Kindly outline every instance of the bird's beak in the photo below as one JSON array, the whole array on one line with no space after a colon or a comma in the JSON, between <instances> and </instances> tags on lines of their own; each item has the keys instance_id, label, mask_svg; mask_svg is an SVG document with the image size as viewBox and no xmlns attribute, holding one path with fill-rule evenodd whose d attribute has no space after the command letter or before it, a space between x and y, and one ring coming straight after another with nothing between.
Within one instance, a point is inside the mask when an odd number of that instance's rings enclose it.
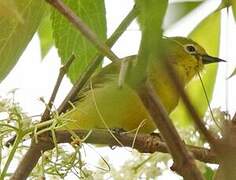
<instances>
[{"instance_id":1,"label":"bird's beak","mask_svg":"<svg viewBox=\"0 0 236 180\"><path fill-rule=\"evenodd\" d=\"M207 55L201 55L202 60L203 64L217 63L220 62L227 62L225 60L215 57L214 57Z\"/></svg>"}]
</instances>

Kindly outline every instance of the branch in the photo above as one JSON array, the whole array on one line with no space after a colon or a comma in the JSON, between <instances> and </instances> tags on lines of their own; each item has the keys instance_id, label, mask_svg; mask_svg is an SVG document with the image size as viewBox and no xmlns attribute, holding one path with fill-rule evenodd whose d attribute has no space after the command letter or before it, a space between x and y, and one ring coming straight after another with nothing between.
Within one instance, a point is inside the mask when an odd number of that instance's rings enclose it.
<instances>
[{"instance_id":1,"label":"branch","mask_svg":"<svg viewBox=\"0 0 236 180\"><path fill-rule=\"evenodd\" d=\"M51 96L47 105L46 106L45 110L41 118L41 122L45 121L49 119L50 119L50 115L51 109L57 93L61 83L64 76L67 72L71 64L75 58L75 56L73 53L71 56L66 63L66 64L61 67L59 73L57 80L55 85Z\"/></svg>"},{"instance_id":2,"label":"branch","mask_svg":"<svg viewBox=\"0 0 236 180\"><path fill-rule=\"evenodd\" d=\"M205 137L213 149L214 147L215 151L217 149L216 146L218 143L217 139L215 137L211 131L206 128L201 118L195 109L189 98L185 92L183 86L178 77L178 75L177 75L169 61L167 60L168 61L164 61L164 64L166 69L174 86L182 99L185 106L189 112L193 119L197 127L200 131Z\"/></svg>"},{"instance_id":3,"label":"branch","mask_svg":"<svg viewBox=\"0 0 236 180\"><path fill-rule=\"evenodd\" d=\"M47 2L55 8L63 15L67 18L69 22L70 22L87 38L95 47L112 61L116 61L119 60L119 59L104 42L101 41L98 37L77 15L68 7L60 0L46 0L46 2Z\"/></svg>"},{"instance_id":4,"label":"branch","mask_svg":"<svg viewBox=\"0 0 236 180\"><path fill-rule=\"evenodd\" d=\"M53 143L49 141L51 140L49 139L41 139L41 137L39 143L35 143L35 142L36 141L32 140L30 148L24 156L13 175L10 179L11 180L26 180L29 175L38 162L38 161L41 156L41 154L47 150L53 149L54 147Z\"/></svg>"},{"instance_id":5,"label":"branch","mask_svg":"<svg viewBox=\"0 0 236 180\"><path fill-rule=\"evenodd\" d=\"M175 164L174 165L172 169L176 171L186 179L194 179L198 180L203 179L201 174L194 161L194 159L191 153L189 153L172 122L169 117L164 107L161 103L157 95L148 81L147 83L143 83L139 89L137 89L137 92L144 105L148 111L166 143L168 146L169 151L173 158Z\"/></svg>"},{"instance_id":6,"label":"branch","mask_svg":"<svg viewBox=\"0 0 236 180\"><path fill-rule=\"evenodd\" d=\"M126 147L131 147L136 149L142 153L149 153L158 152L169 153L167 146L163 141L161 141L159 137L148 134L138 134L123 133L119 134L114 134L119 141ZM41 136L38 140L40 143L33 142L29 150L26 154L28 158L24 158L21 162L14 174L11 178L11 180L22 180L27 178L32 169L36 164L42 153L46 151L54 148L54 143L50 139L46 139ZM86 138L85 142L88 143L112 146L120 146L122 145L116 141L109 131L105 130L95 130L91 132L88 138ZM195 158L201 161L208 163L218 163L217 159L215 154L208 149L192 146L187 146L190 152L191 151ZM72 141L70 132L64 131L57 131L56 134L56 138L58 143L69 143ZM88 136L86 135L91 131L87 130L77 130L73 132L81 138ZM133 142L135 138L135 143Z\"/></svg>"},{"instance_id":7,"label":"branch","mask_svg":"<svg viewBox=\"0 0 236 180\"><path fill-rule=\"evenodd\" d=\"M154 136L149 134L140 134L122 133L118 135L114 134L116 137L121 143L120 143L116 140L114 138L109 131L105 130L94 130L85 141L87 143L105 145L112 147L113 146L121 146L121 144L125 146L126 147L131 147L137 150L142 153L152 153L156 152L169 153L166 143L161 140L158 136ZM218 163L216 156L216 154L212 152L208 149L189 145L186 145L189 150L194 156L197 160L207 163L211 163L216 164ZM57 141L60 143L67 143L71 141L71 134L66 131L59 131L56 133ZM86 136L89 132L88 130L77 130L75 131L74 131L78 136L82 138ZM135 138L135 143L134 141Z\"/></svg>"}]
</instances>

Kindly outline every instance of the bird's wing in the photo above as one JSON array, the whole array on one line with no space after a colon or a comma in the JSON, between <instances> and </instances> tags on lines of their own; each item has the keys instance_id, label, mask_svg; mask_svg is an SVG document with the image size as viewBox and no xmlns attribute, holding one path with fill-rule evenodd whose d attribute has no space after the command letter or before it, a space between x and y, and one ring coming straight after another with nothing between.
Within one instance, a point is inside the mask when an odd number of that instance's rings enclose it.
<instances>
[{"instance_id":1,"label":"bird's wing","mask_svg":"<svg viewBox=\"0 0 236 180\"><path fill-rule=\"evenodd\" d=\"M73 99L72 103L75 103L83 100L91 89L91 85L92 83L92 88L102 88L104 83L108 83L109 81L113 81L118 79L118 75L120 71L121 66L121 62L124 60L131 62L133 62L136 57L134 54L133 56L129 56L121 59L121 61L114 62L106 66L96 73L91 77L91 81L88 81L87 86L86 84L80 93L79 93L75 99ZM118 86L118 81L117 84Z\"/></svg>"}]
</instances>

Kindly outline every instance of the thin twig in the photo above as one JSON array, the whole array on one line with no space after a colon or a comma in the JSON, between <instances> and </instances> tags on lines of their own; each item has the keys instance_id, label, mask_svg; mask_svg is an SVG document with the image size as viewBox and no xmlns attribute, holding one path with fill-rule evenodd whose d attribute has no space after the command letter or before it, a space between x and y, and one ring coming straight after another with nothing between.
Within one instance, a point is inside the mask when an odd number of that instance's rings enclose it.
<instances>
[{"instance_id":1,"label":"thin twig","mask_svg":"<svg viewBox=\"0 0 236 180\"><path fill-rule=\"evenodd\" d=\"M212 148L216 149L216 145L218 144L218 141L210 130L206 128L201 118L195 109L189 98L185 92L183 86L178 77L178 75L177 75L169 61L167 60L168 61L163 61L167 71L174 86L182 99L185 106L192 117L197 127L200 131L205 137L211 146Z\"/></svg>"},{"instance_id":2,"label":"thin twig","mask_svg":"<svg viewBox=\"0 0 236 180\"><path fill-rule=\"evenodd\" d=\"M104 42L101 41L98 37L78 16L65 4L60 0L46 0L46 1L60 12L60 14L64 15L68 20L70 22L89 40L103 55L108 57L111 61L115 61L119 60L119 59Z\"/></svg>"},{"instance_id":3,"label":"thin twig","mask_svg":"<svg viewBox=\"0 0 236 180\"><path fill-rule=\"evenodd\" d=\"M74 60L76 55L72 54L66 63L66 64L61 67L59 73L57 80L55 85L51 96L47 105L43 114L41 118L41 122L45 121L49 119L50 119L50 114L52 106L56 96L61 83L64 76L68 71L68 70L70 66Z\"/></svg>"},{"instance_id":4,"label":"thin twig","mask_svg":"<svg viewBox=\"0 0 236 180\"><path fill-rule=\"evenodd\" d=\"M137 91L144 105L148 111L160 132L163 138L168 146L169 151L173 158L175 164L174 165L172 170L175 170L185 178L188 179L194 179L201 180L202 176L194 161L194 159L191 153L189 153L172 122L167 113L164 107L161 103L158 97L158 96L153 89L150 83L151 82L146 81L148 82L142 84Z\"/></svg>"},{"instance_id":5,"label":"thin twig","mask_svg":"<svg viewBox=\"0 0 236 180\"><path fill-rule=\"evenodd\" d=\"M66 110L68 108L70 100L72 103L73 101L73 100L80 92L88 80L97 68L101 63L103 59L104 56L99 53L98 53L87 67L84 73L78 79L75 83L71 90L65 98L64 100L61 104L58 109L58 114L60 114ZM133 7L133 8L123 20L117 28L112 34L106 42L106 44L110 47L112 47L114 44L127 28L137 15L137 11L136 7Z\"/></svg>"}]
</instances>

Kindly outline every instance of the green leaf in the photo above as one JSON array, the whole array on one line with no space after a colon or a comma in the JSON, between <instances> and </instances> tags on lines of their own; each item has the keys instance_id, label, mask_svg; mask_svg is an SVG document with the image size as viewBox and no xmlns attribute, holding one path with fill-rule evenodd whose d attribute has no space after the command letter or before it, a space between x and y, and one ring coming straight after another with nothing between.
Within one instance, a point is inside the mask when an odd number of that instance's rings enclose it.
<instances>
[{"instance_id":1,"label":"green leaf","mask_svg":"<svg viewBox=\"0 0 236 180\"><path fill-rule=\"evenodd\" d=\"M23 22L23 19L19 11L18 10L17 6L15 1L11 0L0 0L0 17L13 18L18 21Z\"/></svg>"},{"instance_id":2,"label":"green leaf","mask_svg":"<svg viewBox=\"0 0 236 180\"><path fill-rule=\"evenodd\" d=\"M50 10L48 7L48 12L43 18L39 27L38 32L39 37L40 41L41 51L41 55L42 59L46 56L48 52L53 45L54 41L53 43L52 27L52 23L50 17Z\"/></svg>"},{"instance_id":3,"label":"green leaf","mask_svg":"<svg viewBox=\"0 0 236 180\"><path fill-rule=\"evenodd\" d=\"M197 26L189 36L192 39L201 45L209 54L213 56L217 56L219 47L220 39L220 13L221 12L217 11L206 18ZM186 90L198 113L203 117L208 107L207 101L200 81L197 76L196 79L192 80L187 87ZM211 64L205 66L203 72L200 73L204 84L205 89L206 89L209 100L211 100L214 88L218 64ZM171 115L172 119L183 127L187 126L191 124L191 116L187 112L182 102L180 101L179 105Z\"/></svg>"},{"instance_id":4,"label":"green leaf","mask_svg":"<svg viewBox=\"0 0 236 180\"><path fill-rule=\"evenodd\" d=\"M73 53L76 55L76 59L71 66L68 75L70 79L74 82L85 69L85 68L89 63L91 59L96 53L97 51L91 43L87 41L75 27L66 19L58 12L54 11L52 17L53 37L54 35L55 44L58 49L59 57L60 55L63 65ZM67 0L63 1L93 30L98 36L98 37L104 40L106 39L106 27L105 6L103 0L81 0L77 1L73 0Z\"/></svg>"},{"instance_id":5,"label":"green leaf","mask_svg":"<svg viewBox=\"0 0 236 180\"><path fill-rule=\"evenodd\" d=\"M3 80L10 71L14 66L28 44L32 38L39 25L42 16L44 12L45 2L41 0L14 0L14 4L16 7L18 14L19 12L19 17L22 17L22 21L17 18L10 18L10 16L5 16L1 15L0 18L0 60L0 81Z\"/></svg>"},{"instance_id":6,"label":"green leaf","mask_svg":"<svg viewBox=\"0 0 236 180\"><path fill-rule=\"evenodd\" d=\"M205 170L204 174L203 174L206 180L212 180L215 172L214 173L214 169L213 171L209 166L208 168L206 165Z\"/></svg>"},{"instance_id":7,"label":"green leaf","mask_svg":"<svg viewBox=\"0 0 236 180\"><path fill-rule=\"evenodd\" d=\"M160 51L158 50L163 49L160 47L162 36L162 26L163 18L165 14L168 3L168 1L164 0L157 1L155 0L146 1L140 0L136 0L136 5L140 12L138 18L139 22L142 32L142 37L138 55L138 59L137 64L136 64L131 77L129 81L130 81L130 85L134 87L138 85L143 82L143 80L146 76L147 69L148 65L148 63L151 64L151 60L152 61L156 59L160 56Z\"/></svg>"},{"instance_id":8,"label":"green leaf","mask_svg":"<svg viewBox=\"0 0 236 180\"><path fill-rule=\"evenodd\" d=\"M199 1L203 2L205 0L171 0L172 3L176 3L187 2L194 2L192 1L197 2L201 2Z\"/></svg>"},{"instance_id":9,"label":"green leaf","mask_svg":"<svg viewBox=\"0 0 236 180\"><path fill-rule=\"evenodd\" d=\"M165 17L164 26L165 29L172 25L178 21L185 16L194 9L202 2L200 1L196 1L192 2L180 2L170 3L167 9L167 12Z\"/></svg>"}]
</instances>

